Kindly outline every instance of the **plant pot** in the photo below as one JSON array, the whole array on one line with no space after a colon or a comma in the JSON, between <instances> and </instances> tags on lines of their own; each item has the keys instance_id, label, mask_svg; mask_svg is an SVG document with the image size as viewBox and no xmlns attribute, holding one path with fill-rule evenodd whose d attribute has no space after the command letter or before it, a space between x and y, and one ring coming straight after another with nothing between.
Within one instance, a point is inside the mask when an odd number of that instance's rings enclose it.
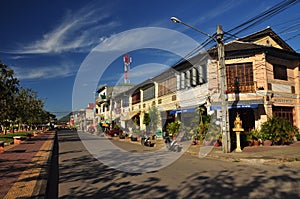
<instances>
[{"instance_id":1,"label":"plant pot","mask_svg":"<svg viewBox=\"0 0 300 199\"><path fill-rule=\"evenodd\" d=\"M253 143L254 146L259 146L260 144L258 140L254 140Z\"/></svg>"},{"instance_id":2,"label":"plant pot","mask_svg":"<svg viewBox=\"0 0 300 199\"><path fill-rule=\"evenodd\" d=\"M272 141L270 140L264 140L263 143L264 146L271 146L272 145Z\"/></svg>"},{"instance_id":3,"label":"plant pot","mask_svg":"<svg viewBox=\"0 0 300 199\"><path fill-rule=\"evenodd\" d=\"M212 142L213 141L208 140L204 140L204 142L203 140L204 146L210 146Z\"/></svg>"},{"instance_id":4,"label":"plant pot","mask_svg":"<svg viewBox=\"0 0 300 199\"><path fill-rule=\"evenodd\" d=\"M252 140L251 140L247 142L248 144L248 146L253 146L254 144Z\"/></svg>"},{"instance_id":5,"label":"plant pot","mask_svg":"<svg viewBox=\"0 0 300 199\"><path fill-rule=\"evenodd\" d=\"M220 145L220 144L217 140L214 144L215 147L219 147Z\"/></svg>"}]
</instances>

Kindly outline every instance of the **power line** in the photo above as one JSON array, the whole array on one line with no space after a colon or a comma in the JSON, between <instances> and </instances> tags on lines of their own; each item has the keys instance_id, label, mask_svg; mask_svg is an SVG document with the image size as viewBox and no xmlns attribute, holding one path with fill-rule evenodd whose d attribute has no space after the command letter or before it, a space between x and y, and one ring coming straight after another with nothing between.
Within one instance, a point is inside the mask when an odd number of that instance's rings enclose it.
<instances>
[{"instance_id":1,"label":"power line","mask_svg":"<svg viewBox=\"0 0 300 199\"><path fill-rule=\"evenodd\" d=\"M251 18L245 22L225 32L226 34L224 38L224 42L225 42L233 38L238 38L238 36L237 35L259 24L276 15L297 3L299 3L299 0L289 0L287 1L285 0L273 6L267 10ZM183 58L182 58L174 64L176 65L186 60L191 57L202 49L208 46L212 47L216 45L214 41L210 38L207 38L207 39L189 53ZM216 34L213 34L212 37L216 37Z\"/></svg>"},{"instance_id":2,"label":"power line","mask_svg":"<svg viewBox=\"0 0 300 199\"><path fill-rule=\"evenodd\" d=\"M235 32L232 34L236 35L241 33L245 31L250 28L255 26L276 15L285 10L291 6L299 2L299 0L290 0L286 1L283 1L279 3L258 15L237 26L233 28L226 32L231 32L229 33Z\"/></svg>"}]
</instances>

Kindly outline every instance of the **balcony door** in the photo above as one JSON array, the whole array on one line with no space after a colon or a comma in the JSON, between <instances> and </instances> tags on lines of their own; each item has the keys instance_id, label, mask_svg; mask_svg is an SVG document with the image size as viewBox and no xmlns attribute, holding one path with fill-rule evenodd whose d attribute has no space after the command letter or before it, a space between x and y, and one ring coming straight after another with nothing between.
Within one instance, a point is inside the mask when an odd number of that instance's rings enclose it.
<instances>
[{"instance_id":1,"label":"balcony door","mask_svg":"<svg viewBox=\"0 0 300 199\"><path fill-rule=\"evenodd\" d=\"M253 70L252 63L241 63L237 64L232 64L226 65L227 85L227 89L229 93L242 93L255 92L255 90L253 78Z\"/></svg>"}]
</instances>

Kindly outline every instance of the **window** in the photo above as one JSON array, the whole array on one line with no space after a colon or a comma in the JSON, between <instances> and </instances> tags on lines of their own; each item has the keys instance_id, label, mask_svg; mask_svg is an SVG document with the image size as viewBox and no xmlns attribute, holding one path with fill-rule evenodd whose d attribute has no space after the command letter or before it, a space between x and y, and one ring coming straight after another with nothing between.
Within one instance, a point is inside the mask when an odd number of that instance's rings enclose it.
<instances>
[{"instance_id":1,"label":"window","mask_svg":"<svg viewBox=\"0 0 300 199\"><path fill-rule=\"evenodd\" d=\"M144 90L143 93L143 100L146 101L154 98L155 96L155 88L156 87L152 86L151 87Z\"/></svg>"},{"instance_id":2,"label":"window","mask_svg":"<svg viewBox=\"0 0 300 199\"><path fill-rule=\"evenodd\" d=\"M162 104L162 99L158 99L158 104Z\"/></svg>"},{"instance_id":3,"label":"window","mask_svg":"<svg viewBox=\"0 0 300 199\"><path fill-rule=\"evenodd\" d=\"M141 98L140 100L140 91L138 91L138 92L132 95L132 104L136 104L140 102Z\"/></svg>"},{"instance_id":4,"label":"window","mask_svg":"<svg viewBox=\"0 0 300 199\"><path fill-rule=\"evenodd\" d=\"M239 64L234 64L226 65L227 84L228 90L229 93L238 92L244 93L249 92L255 92L254 82L253 79L253 70L252 63L243 63Z\"/></svg>"},{"instance_id":5,"label":"window","mask_svg":"<svg viewBox=\"0 0 300 199\"><path fill-rule=\"evenodd\" d=\"M274 80L275 79L284 80L288 80L287 73L287 67L282 65L275 65L277 64L273 65Z\"/></svg>"},{"instance_id":6,"label":"window","mask_svg":"<svg viewBox=\"0 0 300 199\"><path fill-rule=\"evenodd\" d=\"M125 107L129 106L129 99L130 98L126 97L122 99L122 106Z\"/></svg>"},{"instance_id":7,"label":"window","mask_svg":"<svg viewBox=\"0 0 300 199\"><path fill-rule=\"evenodd\" d=\"M184 72L181 72L180 75L177 76L178 79L177 80L178 84L180 81L180 86L178 86L178 89L183 89L191 87L195 87L204 83L205 83L204 75L203 66L196 66L198 67L193 67L188 70Z\"/></svg>"},{"instance_id":8,"label":"window","mask_svg":"<svg viewBox=\"0 0 300 199\"><path fill-rule=\"evenodd\" d=\"M191 84L192 86L196 86L198 82L198 77L197 79L198 75L197 76L198 71L195 69L197 68L192 68L191 73L192 74L191 77L192 75L191 80Z\"/></svg>"},{"instance_id":9,"label":"window","mask_svg":"<svg viewBox=\"0 0 300 199\"><path fill-rule=\"evenodd\" d=\"M175 96L177 95L172 95L172 101L175 101L177 97Z\"/></svg>"},{"instance_id":10,"label":"window","mask_svg":"<svg viewBox=\"0 0 300 199\"><path fill-rule=\"evenodd\" d=\"M291 93L295 94L295 86L291 86Z\"/></svg>"},{"instance_id":11,"label":"window","mask_svg":"<svg viewBox=\"0 0 300 199\"><path fill-rule=\"evenodd\" d=\"M289 120L293 125L293 108L291 107L286 107L274 106L272 112L273 112L273 116L279 117L285 119Z\"/></svg>"},{"instance_id":12,"label":"window","mask_svg":"<svg viewBox=\"0 0 300 199\"><path fill-rule=\"evenodd\" d=\"M158 86L158 95L159 97L162 96L172 93L176 92L176 77L172 77L174 78L171 78L159 83Z\"/></svg>"},{"instance_id":13,"label":"window","mask_svg":"<svg viewBox=\"0 0 300 199\"><path fill-rule=\"evenodd\" d=\"M272 90L272 84L270 83L267 84L268 90Z\"/></svg>"}]
</instances>

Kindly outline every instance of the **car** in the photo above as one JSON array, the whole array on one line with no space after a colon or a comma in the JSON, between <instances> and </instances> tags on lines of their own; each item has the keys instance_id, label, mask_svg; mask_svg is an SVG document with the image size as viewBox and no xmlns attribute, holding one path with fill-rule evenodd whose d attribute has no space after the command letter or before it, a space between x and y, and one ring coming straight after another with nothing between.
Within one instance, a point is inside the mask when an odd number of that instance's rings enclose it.
<instances>
[{"instance_id":1,"label":"car","mask_svg":"<svg viewBox=\"0 0 300 199\"><path fill-rule=\"evenodd\" d=\"M106 133L107 135L114 136L118 136L124 132L120 129L113 129L111 130L107 130Z\"/></svg>"}]
</instances>

